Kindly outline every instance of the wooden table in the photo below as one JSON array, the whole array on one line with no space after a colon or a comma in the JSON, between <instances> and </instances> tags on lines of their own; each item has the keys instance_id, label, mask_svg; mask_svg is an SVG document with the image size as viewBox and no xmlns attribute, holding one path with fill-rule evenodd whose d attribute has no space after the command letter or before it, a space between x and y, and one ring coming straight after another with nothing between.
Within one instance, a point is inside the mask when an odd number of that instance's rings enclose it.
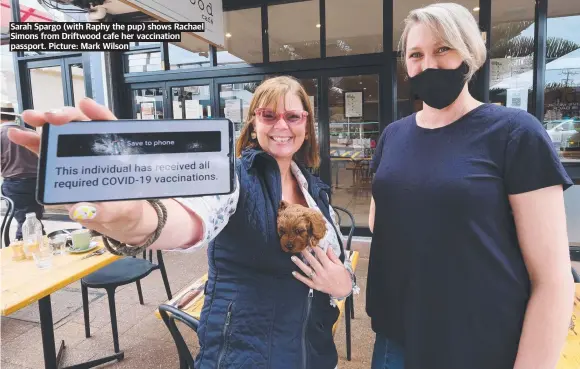
<instances>
[{"instance_id":1,"label":"wooden table","mask_svg":"<svg viewBox=\"0 0 580 369\"><path fill-rule=\"evenodd\" d=\"M62 340L58 355L55 349L54 330L50 295L55 292L109 264L120 258L107 252L102 255L81 259L89 253L81 254L69 254L54 256L52 260L52 267L45 269L38 268L33 260L17 261L12 261L12 250L8 247L0 250L0 279L2 280L0 302L2 316L7 316L37 301L39 306L40 319L45 365L45 369L58 369L64 343ZM121 360L123 356L123 351L112 356L73 366L77 368L90 368L114 360Z\"/></svg>"}]
</instances>

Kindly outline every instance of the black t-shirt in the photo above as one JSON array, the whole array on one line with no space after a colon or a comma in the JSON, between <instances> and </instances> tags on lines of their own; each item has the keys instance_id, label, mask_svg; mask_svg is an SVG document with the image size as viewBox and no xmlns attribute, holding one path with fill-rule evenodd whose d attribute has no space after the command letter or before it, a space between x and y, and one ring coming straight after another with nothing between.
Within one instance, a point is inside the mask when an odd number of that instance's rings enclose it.
<instances>
[{"instance_id":1,"label":"black t-shirt","mask_svg":"<svg viewBox=\"0 0 580 369\"><path fill-rule=\"evenodd\" d=\"M553 147L546 131L533 116L524 111L484 103L450 125L435 129L426 129L417 125L414 114L389 125L382 134L371 167L375 174L372 191L376 204L374 231L371 247L367 291L367 312L371 318L373 330L405 346L406 369L502 369L513 368L530 291L530 282L520 249L508 196L554 185L563 185L565 190L572 185Z\"/></svg>"}]
</instances>

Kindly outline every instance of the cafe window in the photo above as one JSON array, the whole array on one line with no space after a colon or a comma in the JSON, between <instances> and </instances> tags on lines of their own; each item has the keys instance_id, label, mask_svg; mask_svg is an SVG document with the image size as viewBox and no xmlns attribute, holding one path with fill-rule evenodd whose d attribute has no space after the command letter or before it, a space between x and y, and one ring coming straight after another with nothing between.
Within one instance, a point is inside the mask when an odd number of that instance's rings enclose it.
<instances>
[{"instance_id":1,"label":"cafe window","mask_svg":"<svg viewBox=\"0 0 580 369\"><path fill-rule=\"evenodd\" d=\"M269 47L269 57L271 62L291 60L295 60L316 58L320 58L320 23L319 0L310 0L285 4L268 6L268 25Z\"/></svg>"},{"instance_id":2,"label":"cafe window","mask_svg":"<svg viewBox=\"0 0 580 369\"><path fill-rule=\"evenodd\" d=\"M328 57L371 53L378 53L383 51L383 44L382 40L383 36L383 0L366 0L363 7L359 2L348 0L326 0L325 4L326 16L326 54ZM355 28L352 24L356 24Z\"/></svg>"},{"instance_id":3,"label":"cafe window","mask_svg":"<svg viewBox=\"0 0 580 369\"><path fill-rule=\"evenodd\" d=\"M128 73L149 72L162 70L161 51L148 51L146 52L125 54L125 72Z\"/></svg>"},{"instance_id":4,"label":"cafe window","mask_svg":"<svg viewBox=\"0 0 580 369\"><path fill-rule=\"evenodd\" d=\"M224 12L225 50L218 50L217 55L217 61L218 65L247 64L263 63L261 23L261 8L246 9Z\"/></svg>"},{"instance_id":5,"label":"cafe window","mask_svg":"<svg viewBox=\"0 0 580 369\"><path fill-rule=\"evenodd\" d=\"M490 89L489 94L490 102L509 107L516 108L532 112L533 67L534 49L534 21L535 5L534 0L526 0L522 2L515 13L513 4L504 1L494 0L492 6L491 48L490 53Z\"/></svg>"},{"instance_id":6,"label":"cafe window","mask_svg":"<svg viewBox=\"0 0 580 369\"><path fill-rule=\"evenodd\" d=\"M380 134L379 115L379 76L375 74L332 77L328 79L328 102L331 176L330 183L332 187L332 204L345 208L354 215L356 227L368 227L369 206L371 196L372 174L370 168L370 162L374 154Z\"/></svg>"},{"instance_id":7,"label":"cafe window","mask_svg":"<svg viewBox=\"0 0 580 369\"><path fill-rule=\"evenodd\" d=\"M562 162L580 162L580 33L574 30L580 29L580 3L561 0L551 0L548 4L547 37L547 47L544 98L544 113L543 122L553 144L559 153Z\"/></svg>"},{"instance_id":8,"label":"cafe window","mask_svg":"<svg viewBox=\"0 0 580 369\"><path fill-rule=\"evenodd\" d=\"M168 49L170 68L171 70L178 69L186 69L206 67L210 67L209 52L209 47L207 43L191 36L177 44L168 43Z\"/></svg>"},{"instance_id":9,"label":"cafe window","mask_svg":"<svg viewBox=\"0 0 580 369\"><path fill-rule=\"evenodd\" d=\"M16 112L20 112L18 105L17 91L16 86L16 79L14 73L13 61L12 54L9 50L9 44L0 46L1 59L0 68L0 74L3 78L2 93L2 101L11 103L13 107ZM20 117L14 117L18 120Z\"/></svg>"}]
</instances>

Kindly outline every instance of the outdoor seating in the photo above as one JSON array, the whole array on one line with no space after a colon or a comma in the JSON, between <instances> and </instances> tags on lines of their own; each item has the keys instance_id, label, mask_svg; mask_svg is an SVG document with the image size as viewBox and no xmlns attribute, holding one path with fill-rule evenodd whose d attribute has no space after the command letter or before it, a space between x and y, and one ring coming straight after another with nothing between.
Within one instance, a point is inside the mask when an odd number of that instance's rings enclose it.
<instances>
[{"instance_id":1,"label":"outdoor seating","mask_svg":"<svg viewBox=\"0 0 580 369\"><path fill-rule=\"evenodd\" d=\"M179 357L180 365L180 369L193 369L193 359L180 331L176 327L175 320L181 321L196 333L205 297L205 286L208 277L207 273L200 278L177 293L175 297L164 303L159 306L155 313L157 317L162 319L171 333L175 343ZM348 327L347 340L347 359L350 360L350 322L352 307L352 296L347 299L339 302L337 306L340 312L339 317L333 327L332 334L334 335L344 312L345 314L345 321ZM359 254L357 251L347 251L347 255L350 259L354 270L358 264Z\"/></svg>"},{"instance_id":2,"label":"outdoor seating","mask_svg":"<svg viewBox=\"0 0 580 369\"><path fill-rule=\"evenodd\" d=\"M85 332L86 338L90 337L89 303L88 300L88 288L101 289L105 289L107 293L110 313L115 353L120 352L117 325L115 301L115 291L120 286L136 282L140 305L144 304L140 280L146 277L154 270L160 270L163 280L168 298L172 298L170 287L161 250L156 252L157 260L157 264L153 263L152 256L152 252L150 249L149 254L149 260L147 260L147 252L143 251L143 258L131 257L122 258L103 268L81 279L81 288L83 305Z\"/></svg>"},{"instance_id":3,"label":"outdoor seating","mask_svg":"<svg viewBox=\"0 0 580 369\"><path fill-rule=\"evenodd\" d=\"M9 236L10 226L14 216L14 205L13 201L9 198L1 195L1 200L6 202L6 207L4 210L4 214L2 222L1 230L3 246L7 248L10 244L10 234Z\"/></svg>"}]
</instances>

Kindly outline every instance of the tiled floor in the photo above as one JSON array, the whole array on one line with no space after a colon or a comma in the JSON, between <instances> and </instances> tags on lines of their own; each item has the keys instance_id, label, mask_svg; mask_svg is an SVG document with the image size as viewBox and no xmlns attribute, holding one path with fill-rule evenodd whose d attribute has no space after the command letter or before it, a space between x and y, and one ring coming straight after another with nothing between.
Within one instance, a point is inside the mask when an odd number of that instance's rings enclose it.
<instances>
[{"instance_id":1,"label":"tiled floor","mask_svg":"<svg viewBox=\"0 0 580 369\"><path fill-rule=\"evenodd\" d=\"M369 209L371 198L371 191L370 184L362 184L358 181L353 179L353 171L349 169L349 164L337 165L332 167L332 204L345 208L353 214L357 226L362 227L368 227L368 221ZM351 225L347 221L344 225ZM338 169L338 177L336 176Z\"/></svg>"}]
</instances>

